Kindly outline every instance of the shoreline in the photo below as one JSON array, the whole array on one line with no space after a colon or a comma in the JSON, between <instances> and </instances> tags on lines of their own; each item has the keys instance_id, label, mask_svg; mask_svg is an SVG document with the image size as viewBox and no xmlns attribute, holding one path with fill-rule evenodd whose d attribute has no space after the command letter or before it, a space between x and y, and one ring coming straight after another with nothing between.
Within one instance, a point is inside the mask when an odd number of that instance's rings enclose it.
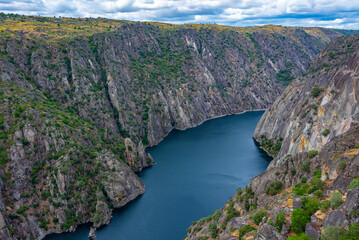
<instances>
[{"instance_id":1,"label":"shoreline","mask_svg":"<svg viewBox=\"0 0 359 240\"><path fill-rule=\"evenodd\" d=\"M249 112L267 111L265 110L267 109L257 109L253 110L245 110L238 113L229 114L225 114L213 117L202 121L192 126L187 127L182 129L174 128L173 128L156 144L152 146L146 146L145 148L145 152L148 148L152 148L155 147L163 141L173 130L184 131L188 129L197 127L208 121L213 120L224 117L231 116L240 115ZM90 219L88 222L81 223L76 226L73 228L67 229L67 231L58 232L54 232L40 236L39 236L38 240L45 239L46 239L52 235L58 235L66 233L75 232L78 228L79 227L86 225L90 225L90 231L93 226L93 221L92 223ZM111 219L112 219L113 210L114 211L115 211L124 207L128 204L132 202L142 195L146 193L144 191L144 193L137 196L129 201L124 205L120 207L116 208L111 208L112 212L111 215ZM139 173L146 169L148 169L152 167L152 165L145 168L144 168L139 172L134 174L138 175L138 173ZM99 229L107 226L111 224L111 221L109 223L104 225L97 229L95 229L95 231ZM154 166L156 163L153 158ZM268 156L270 156L269 153Z\"/></svg>"}]
</instances>

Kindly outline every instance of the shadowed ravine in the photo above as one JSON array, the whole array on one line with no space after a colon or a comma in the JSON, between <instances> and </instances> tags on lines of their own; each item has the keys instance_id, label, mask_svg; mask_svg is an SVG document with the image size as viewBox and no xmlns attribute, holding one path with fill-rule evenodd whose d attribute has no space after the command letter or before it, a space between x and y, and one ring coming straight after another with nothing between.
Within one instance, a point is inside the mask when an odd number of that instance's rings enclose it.
<instances>
[{"instance_id":1,"label":"shadowed ravine","mask_svg":"<svg viewBox=\"0 0 359 240\"><path fill-rule=\"evenodd\" d=\"M110 225L101 229L96 232L97 239L122 239L126 240L145 239L181 239L186 233L186 228L194 221L211 214L215 210L221 207L235 192L238 187L244 187L253 176L265 171L270 159L267 155L256 146L252 138L255 127L263 112L249 112L239 115L225 117L208 121L197 127L183 131L172 131L159 145L148 150L157 164L151 168L144 171L139 174L146 186L145 194L123 208L116 211ZM81 226L76 232L52 236L46 239L88 239L89 225Z\"/></svg>"}]
</instances>

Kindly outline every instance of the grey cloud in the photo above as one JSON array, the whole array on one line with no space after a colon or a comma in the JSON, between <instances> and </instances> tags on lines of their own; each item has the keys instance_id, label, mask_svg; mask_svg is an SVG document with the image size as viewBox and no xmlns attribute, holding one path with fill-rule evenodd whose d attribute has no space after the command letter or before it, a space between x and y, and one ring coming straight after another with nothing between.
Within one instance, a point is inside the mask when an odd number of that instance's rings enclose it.
<instances>
[{"instance_id":1,"label":"grey cloud","mask_svg":"<svg viewBox=\"0 0 359 240\"><path fill-rule=\"evenodd\" d=\"M268 0L234 0L212 1L191 0L187 1L175 0L170 1L162 0L130 0L126 2L115 0L109 0L105 1L97 0L74 0L70 1L60 0L0 0L0 12L53 16L98 17L116 18L141 21L145 20L158 21L163 21L171 23L186 23L190 22L207 23L213 23L214 21L221 24L239 26L246 26L266 24L282 24L296 26L312 26L315 24L322 26L348 27L352 29L359 29L359 4L355 4L355 1L350 0L330 1L326 2L313 0L297 2L294 5L292 1L285 2L278 0L266 1ZM341 21L332 21L337 19L341 19Z\"/></svg>"}]
</instances>

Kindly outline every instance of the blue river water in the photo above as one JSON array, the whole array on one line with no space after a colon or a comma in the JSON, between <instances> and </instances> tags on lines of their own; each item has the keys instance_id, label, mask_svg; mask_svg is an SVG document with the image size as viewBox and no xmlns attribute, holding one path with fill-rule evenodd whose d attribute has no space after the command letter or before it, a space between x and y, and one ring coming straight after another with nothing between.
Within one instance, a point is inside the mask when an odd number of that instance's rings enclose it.
<instances>
[{"instance_id":1,"label":"blue river water","mask_svg":"<svg viewBox=\"0 0 359 240\"><path fill-rule=\"evenodd\" d=\"M139 174L146 186L146 191L143 195L124 207L115 211L110 224L96 231L97 240L171 240L182 239L186 233L186 228L190 226L192 222L212 214L214 210L221 208L224 204L236 191L238 187L244 188L254 176L265 171L271 159L260 149L256 145L252 137L256 125L264 111L258 111L224 117L208 121L197 127L183 131L173 131L158 145L148 150L157 164ZM75 232L49 236L45 239L57 240L87 240L89 231L90 225L82 225Z\"/></svg>"}]
</instances>

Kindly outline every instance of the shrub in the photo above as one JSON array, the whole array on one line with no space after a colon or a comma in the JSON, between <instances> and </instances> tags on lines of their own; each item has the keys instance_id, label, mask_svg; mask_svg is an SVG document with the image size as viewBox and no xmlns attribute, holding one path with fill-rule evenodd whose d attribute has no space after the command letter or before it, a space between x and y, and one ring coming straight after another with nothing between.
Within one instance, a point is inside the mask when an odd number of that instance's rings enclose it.
<instances>
[{"instance_id":1,"label":"shrub","mask_svg":"<svg viewBox=\"0 0 359 240\"><path fill-rule=\"evenodd\" d=\"M305 194L305 192L306 194L309 188L309 185L306 183L299 183L298 185L297 183L293 189L293 193L294 191L295 195L301 196Z\"/></svg>"},{"instance_id":2,"label":"shrub","mask_svg":"<svg viewBox=\"0 0 359 240\"><path fill-rule=\"evenodd\" d=\"M359 179L353 179L350 183L348 187L348 189L352 189L358 186L359 186Z\"/></svg>"},{"instance_id":3,"label":"shrub","mask_svg":"<svg viewBox=\"0 0 359 240\"><path fill-rule=\"evenodd\" d=\"M269 187L266 188L265 193L269 195L273 195L272 196L277 194L280 193L283 186L283 183L280 181L274 181L276 182L272 182L269 186Z\"/></svg>"},{"instance_id":4,"label":"shrub","mask_svg":"<svg viewBox=\"0 0 359 240\"><path fill-rule=\"evenodd\" d=\"M334 209L340 206L343 202L342 198L343 196L339 191L335 191L332 195L330 199L330 206Z\"/></svg>"},{"instance_id":5,"label":"shrub","mask_svg":"<svg viewBox=\"0 0 359 240\"><path fill-rule=\"evenodd\" d=\"M322 201L320 206L319 209L323 212L325 212L329 209L330 205L330 201L326 200L324 201Z\"/></svg>"},{"instance_id":6,"label":"shrub","mask_svg":"<svg viewBox=\"0 0 359 240\"><path fill-rule=\"evenodd\" d=\"M325 185L325 182L318 178L315 178L311 180L312 187L311 188L309 191L309 193L312 193L318 190L320 190L324 189Z\"/></svg>"},{"instance_id":7,"label":"shrub","mask_svg":"<svg viewBox=\"0 0 359 240\"><path fill-rule=\"evenodd\" d=\"M310 217L303 209L299 208L292 211L292 216L291 227L293 231L297 234L304 232L306 224L310 221Z\"/></svg>"},{"instance_id":8,"label":"shrub","mask_svg":"<svg viewBox=\"0 0 359 240\"><path fill-rule=\"evenodd\" d=\"M318 97L323 90L317 86L316 86L312 88L311 91L311 95L314 97Z\"/></svg>"},{"instance_id":9,"label":"shrub","mask_svg":"<svg viewBox=\"0 0 359 240\"><path fill-rule=\"evenodd\" d=\"M348 231L341 236L340 239L341 240L358 240L359 238L359 224L355 223L354 223L349 227L349 231Z\"/></svg>"},{"instance_id":10,"label":"shrub","mask_svg":"<svg viewBox=\"0 0 359 240\"><path fill-rule=\"evenodd\" d=\"M323 137L324 135L325 137L329 135L330 131L329 129L325 129L322 133Z\"/></svg>"},{"instance_id":11,"label":"shrub","mask_svg":"<svg viewBox=\"0 0 359 240\"><path fill-rule=\"evenodd\" d=\"M306 224L310 221L310 218L313 213L318 209L319 205L319 201L311 197L303 197L301 198L302 208L295 209L292 213L292 218L291 227L293 231L297 234L304 232Z\"/></svg>"},{"instance_id":12,"label":"shrub","mask_svg":"<svg viewBox=\"0 0 359 240\"><path fill-rule=\"evenodd\" d=\"M317 178L321 178L322 171L321 168L319 168L315 169L312 173L312 176L315 176Z\"/></svg>"},{"instance_id":13,"label":"shrub","mask_svg":"<svg viewBox=\"0 0 359 240\"><path fill-rule=\"evenodd\" d=\"M301 234L293 236L288 237L287 240L312 240L312 239L308 237L305 233L301 233Z\"/></svg>"},{"instance_id":14,"label":"shrub","mask_svg":"<svg viewBox=\"0 0 359 240\"><path fill-rule=\"evenodd\" d=\"M306 213L310 216L315 213L318 209L320 205L320 204L318 200L311 197L305 196L301 198L302 208L303 209L304 209Z\"/></svg>"},{"instance_id":15,"label":"shrub","mask_svg":"<svg viewBox=\"0 0 359 240\"><path fill-rule=\"evenodd\" d=\"M339 173L340 172L344 172L345 169L347 165L347 161L341 161L338 166Z\"/></svg>"},{"instance_id":16,"label":"shrub","mask_svg":"<svg viewBox=\"0 0 359 240\"><path fill-rule=\"evenodd\" d=\"M309 160L306 161L301 163L301 169L304 171L309 172L310 170L310 164Z\"/></svg>"},{"instance_id":17,"label":"shrub","mask_svg":"<svg viewBox=\"0 0 359 240\"><path fill-rule=\"evenodd\" d=\"M272 224L273 226L277 228L280 233L282 230L282 228L285 223L285 213L283 209L282 211L277 214Z\"/></svg>"},{"instance_id":18,"label":"shrub","mask_svg":"<svg viewBox=\"0 0 359 240\"><path fill-rule=\"evenodd\" d=\"M228 221L233 218L239 216L239 212L234 208L234 203L236 203L232 200L233 201L230 201L229 205L226 209L227 212L224 220L225 222L226 225Z\"/></svg>"},{"instance_id":19,"label":"shrub","mask_svg":"<svg viewBox=\"0 0 359 240\"><path fill-rule=\"evenodd\" d=\"M248 233L256 229L256 228L250 225L246 225L244 226L239 229L239 238L237 239L242 239L243 236Z\"/></svg>"},{"instance_id":20,"label":"shrub","mask_svg":"<svg viewBox=\"0 0 359 240\"><path fill-rule=\"evenodd\" d=\"M292 175L294 176L296 173L296 169L292 167L290 170Z\"/></svg>"},{"instance_id":21,"label":"shrub","mask_svg":"<svg viewBox=\"0 0 359 240\"><path fill-rule=\"evenodd\" d=\"M267 217L268 216L264 209L262 208L259 209L253 213L250 217L255 224L258 225L260 224L263 218L263 217Z\"/></svg>"},{"instance_id":22,"label":"shrub","mask_svg":"<svg viewBox=\"0 0 359 240\"><path fill-rule=\"evenodd\" d=\"M307 181L307 177L303 176L301 179L301 183L306 183Z\"/></svg>"},{"instance_id":23,"label":"shrub","mask_svg":"<svg viewBox=\"0 0 359 240\"><path fill-rule=\"evenodd\" d=\"M320 198L323 196L323 191L321 190L317 190L313 193L315 197L319 199Z\"/></svg>"},{"instance_id":24,"label":"shrub","mask_svg":"<svg viewBox=\"0 0 359 240\"><path fill-rule=\"evenodd\" d=\"M339 240L341 236L345 233L345 231L339 227L333 226L328 226L327 228L322 231L320 240Z\"/></svg>"},{"instance_id":25,"label":"shrub","mask_svg":"<svg viewBox=\"0 0 359 240\"><path fill-rule=\"evenodd\" d=\"M311 158L316 157L314 156L318 155L319 152L315 150L309 150L308 153L308 157Z\"/></svg>"},{"instance_id":26,"label":"shrub","mask_svg":"<svg viewBox=\"0 0 359 240\"><path fill-rule=\"evenodd\" d=\"M211 233L211 237L214 238L217 236L217 230L218 232L217 225L216 223L212 223L209 227L210 233Z\"/></svg>"}]
</instances>

